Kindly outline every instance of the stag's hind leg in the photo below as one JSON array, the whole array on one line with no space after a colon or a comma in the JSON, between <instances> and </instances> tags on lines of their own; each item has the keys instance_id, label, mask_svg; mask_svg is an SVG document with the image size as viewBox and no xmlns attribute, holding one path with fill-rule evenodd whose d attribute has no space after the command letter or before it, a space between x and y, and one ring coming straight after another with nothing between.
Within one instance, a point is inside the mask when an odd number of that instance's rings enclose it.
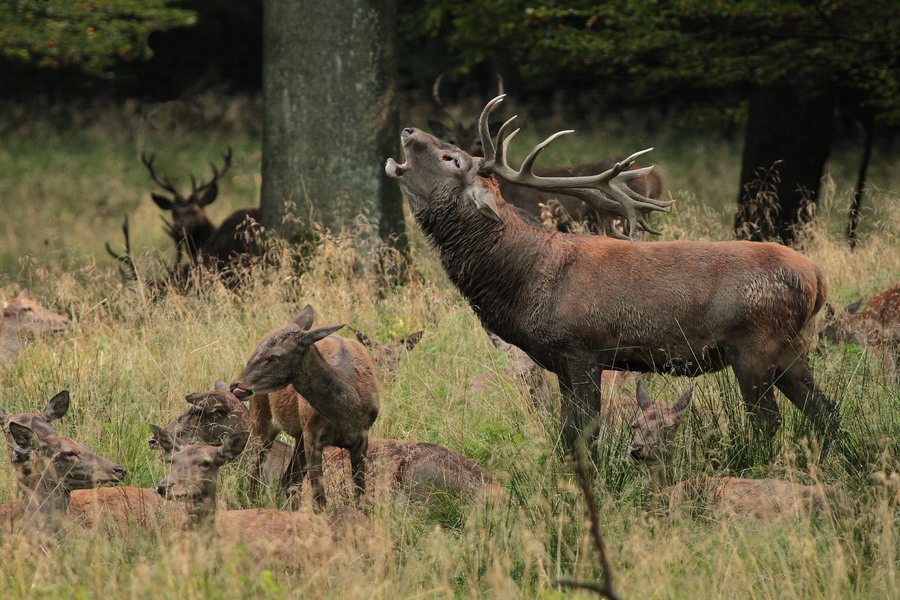
<instances>
[{"instance_id":1,"label":"stag's hind leg","mask_svg":"<svg viewBox=\"0 0 900 600\"><path fill-rule=\"evenodd\" d=\"M775 383L779 390L802 412L809 418L820 432L830 436L840 430L840 417L837 405L818 385L813 376L806 357L793 355L785 357L779 365Z\"/></svg>"},{"instance_id":2,"label":"stag's hind leg","mask_svg":"<svg viewBox=\"0 0 900 600\"><path fill-rule=\"evenodd\" d=\"M742 353L732 358L731 365L739 384L747 412L755 431L763 441L770 439L781 425L781 415L774 394L773 382L775 371L771 361L766 359L766 355Z\"/></svg>"}]
</instances>

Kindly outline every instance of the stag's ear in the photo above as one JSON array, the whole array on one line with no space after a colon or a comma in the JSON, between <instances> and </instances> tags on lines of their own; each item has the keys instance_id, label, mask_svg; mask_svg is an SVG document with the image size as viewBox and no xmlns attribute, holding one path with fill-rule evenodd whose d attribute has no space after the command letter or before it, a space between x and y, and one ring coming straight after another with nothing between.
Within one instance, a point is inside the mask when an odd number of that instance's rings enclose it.
<instances>
[{"instance_id":1,"label":"stag's ear","mask_svg":"<svg viewBox=\"0 0 900 600\"><path fill-rule=\"evenodd\" d=\"M311 345L318 341L319 341L343 328L344 324L343 324L319 328L302 332L300 340L301 344Z\"/></svg>"},{"instance_id":2,"label":"stag's ear","mask_svg":"<svg viewBox=\"0 0 900 600\"><path fill-rule=\"evenodd\" d=\"M214 181L207 189L198 201L199 206L204 207L210 204L216 200L218 192L218 188L216 183Z\"/></svg>"},{"instance_id":3,"label":"stag's ear","mask_svg":"<svg viewBox=\"0 0 900 600\"><path fill-rule=\"evenodd\" d=\"M312 325L314 318L314 311L312 306L308 304L301 311L294 319L293 323L298 326L302 330L308 330Z\"/></svg>"},{"instance_id":4,"label":"stag's ear","mask_svg":"<svg viewBox=\"0 0 900 600\"><path fill-rule=\"evenodd\" d=\"M218 449L217 454L222 463L231 461L238 457L244 449L248 440L250 433L245 431L235 433L225 438L222 444Z\"/></svg>"},{"instance_id":5,"label":"stag's ear","mask_svg":"<svg viewBox=\"0 0 900 600\"><path fill-rule=\"evenodd\" d=\"M863 302L863 298L861 298L856 301L848 305L844 309L844 311L850 314L857 314L859 311Z\"/></svg>"},{"instance_id":6,"label":"stag's ear","mask_svg":"<svg viewBox=\"0 0 900 600\"><path fill-rule=\"evenodd\" d=\"M440 138L445 139L449 137L451 132L449 128L441 122L433 120L429 120L428 124L430 128L436 137Z\"/></svg>"},{"instance_id":7,"label":"stag's ear","mask_svg":"<svg viewBox=\"0 0 900 600\"><path fill-rule=\"evenodd\" d=\"M654 407L654 403L642 381L638 379L637 383L636 398L638 404L642 411L650 410Z\"/></svg>"},{"instance_id":8,"label":"stag's ear","mask_svg":"<svg viewBox=\"0 0 900 600\"><path fill-rule=\"evenodd\" d=\"M34 451L40 449L44 444L39 435L30 428L12 421L9 425L9 431L16 445L22 449Z\"/></svg>"},{"instance_id":9,"label":"stag's ear","mask_svg":"<svg viewBox=\"0 0 900 600\"><path fill-rule=\"evenodd\" d=\"M471 202L481 214L498 222L503 222L499 214L496 199L497 192L481 177L476 177L473 181L467 188L464 194L465 200Z\"/></svg>"},{"instance_id":10,"label":"stag's ear","mask_svg":"<svg viewBox=\"0 0 900 600\"><path fill-rule=\"evenodd\" d=\"M31 430L36 434L43 439L47 437L55 436L58 434L49 423L40 417L36 417L32 419L31 426Z\"/></svg>"},{"instance_id":11,"label":"stag's ear","mask_svg":"<svg viewBox=\"0 0 900 600\"><path fill-rule=\"evenodd\" d=\"M227 391L230 389L228 384L225 382L220 380L216 380L214 384L214 389L217 391Z\"/></svg>"},{"instance_id":12,"label":"stag's ear","mask_svg":"<svg viewBox=\"0 0 900 600\"><path fill-rule=\"evenodd\" d=\"M405 346L407 351L411 351L420 341L425 331L419 331L403 338L397 343Z\"/></svg>"},{"instance_id":13,"label":"stag's ear","mask_svg":"<svg viewBox=\"0 0 900 600\"><path fill-rule=\"evenodd\" d=\"M692 384L690 388L680 396L672 406L675 410L679 414L685 410L689 406L692 399L692 395L696 387L696 384Z\"/></svg>"},{"instance_id":14,"label":"stag's ear","mask_svg":"<svg viewBox=\"0 0 900 600\"><path fill-rule=\"evenodd\" d=\"M164 452L170 455L182 450L183 446L177 443L177 442L172 434L155 425L151 424L149 426L153 433L154 438L155 438Z\"/></svg>"},{"instance_id":15,"label":"stag's ear","mask_svg":"<svg viewBox=\"0 0 900 600\"><path fill-rule=\"evenodd\" d=\"M30 293L28 288L23 288L23 290L15 297L25 299L29 298Z\"/></svg>"},{"instance_id":16,"label":"stag's ear","mask_svg":"<svg viewBox=\"0 0 900 600\"><path fill-rule=\"evenodd\" d=\"M160 194L155 193L151 192L151 198L160 209L165 210L171 210L174 205L172 200Z\"/></svg>"},{"instance_id":17,"label":"stag's ear","mask_svg":"<svg viewBox=\"0 0 900 600\"><path fill-rule=\"evenodd\" d=\"M52 397L43 411L42 416L45 421L50 422L60 419L67 413L70 403L70 395L68 390L63 390Z\"/></svg>"}]
</instances>

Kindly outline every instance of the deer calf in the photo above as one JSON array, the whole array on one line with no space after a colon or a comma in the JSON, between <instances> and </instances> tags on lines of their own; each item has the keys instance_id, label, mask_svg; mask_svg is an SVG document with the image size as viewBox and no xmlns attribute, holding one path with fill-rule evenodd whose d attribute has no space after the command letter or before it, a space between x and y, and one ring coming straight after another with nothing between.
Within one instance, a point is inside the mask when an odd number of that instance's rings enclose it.
<instances>
[{"instance_id":1,"label":"deer calf","mask_svg":"<svg viewBox=\"0 0 900 600\"><path fill-rule=\"evenodd\" d=\"M2 320L0 320L0 364L11 359L21 350L25 343L39 337L64 333L70 329L71 325L67 318L42 307L29 298L29 292L26 288L14 298L0 301L0 311L2 311Z\"/></svg>"},{"instance_id":2,"label":"deer calf","mask_svg":"<svg viewBox=\"0 0 900 600\"><path fill-rule=\"evenodd\" d=\"M669 509L689 503L721 515L743 515L765 520L774 520L821 512L829 506L844 508L849 506L845 495L834 487L821 484L805 485L777 479L749 479L730 477L703 477L685 480L671 486L671 471L672 459L677 445L676 438L685 409L690 405L695 385L691 387L670 406L662 406L652 400L643 384L639 381L636 398L642 414L632 424L634 440L628 450L628 458L642 465L648 471L645 486L648 498L648 507L654 509Z\"/></svg>"},{"instance_id":3,"label":"deer calf","mask_svg":"<svg viewBox=\"0 0 900 600\"><path fill-rule=\"evenodd\" d=\"M220 467L237 458L243 450L249 437L249 432L240 432L227 436L220 446L202 445L182 446L175 441L172 435L156 426L150 425L155 437L171 462L171 472L156 485L157 493L166 499L179 500L187 504L187 529L198 530L213 527L218 538L243 544L254 554L280 554L293 560L301 552L315 553L326 546L326 540L348 535L351 537L370 533L372 526L363 514L353 509L341 509L329 518L317 515L271 509L216 510L217 479Z\"/></svg>"},{"instance_id":4,"label":"deer calf","mask_svg":"<svg viewBox=\"0 0 900 600\"><path fill-rule=\"evenodd\" d=\"M900 384L900 283L877 294L870 299L865 309L860 311L863 300L859 300L836 312L830 305L826 305L824 318L820 327L820 337L836 343L846 343L851 342L873 349L884 362L886 372L891 382Z\"/></svg>"},{"instance_id":5,"label":"deer calf","mask_svg":"<svg viewBox=\"0 0 900 600\"><path fill-rule=\"evenodd\" d=\"M262 420L273 420L279 427L297 440L289 469L283 482L288 485L299 484L305 471L309 477L316 507L322 509L326 501L322 480L322 453L325 446L335 446L349 450L358 502L365 492L365 459L367 452L369 430L379 412L378 383L372 361L362 344L333 334L344 325L310 329L314 316L312 307L307 305L292 323L269 332L252 354L245 368L230 386L233 394L243 400L261 394L268 394L268 399L256 409ZM260 422L256 428L259 432L268 424ZM266 436L274 440L274 432Z\"/></svg>"}]
</instances>

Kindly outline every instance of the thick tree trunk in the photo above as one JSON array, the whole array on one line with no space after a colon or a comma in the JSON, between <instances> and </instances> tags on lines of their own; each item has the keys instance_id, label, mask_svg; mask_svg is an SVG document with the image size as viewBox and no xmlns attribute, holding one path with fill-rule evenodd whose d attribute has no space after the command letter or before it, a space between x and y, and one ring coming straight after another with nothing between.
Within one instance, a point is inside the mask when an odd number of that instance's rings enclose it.
<instances>
[{"instance_id":1,"label":"thick tree trunk","mask_svg":"<svg viewBox=\"0 0 900 600\"><path fill-rule=\"evenodd\" d=\"M817 202L821 179L832 142L834 103L834 94L803 95L802 91L786 86L758 88L751 96L742 164L739 210L736 220L736 233L739 238L755 240L773 240L788 244L794 241L797 227L808 221L811 215L810 205Z\"/></svg>"},{"instance_id":2,"label":"thick tree trunk","mask_svg":"<svg viewBox=\"0 0 900 600\"><path fill-rule=\"evenodd\" d=\"M264 0L264 50L263 87L265 102L261 207L263 224L277 229L281 224L286 202L293 203L306 228L309 218L336 232L349 225L361 211L379 222L379 235L402 248L406 244L400 193L396 185L388 180L382 168L387 157L396 153L400 126L396 108L396 0L341 0L334 2Z\"/></svg>"}]
</instances>

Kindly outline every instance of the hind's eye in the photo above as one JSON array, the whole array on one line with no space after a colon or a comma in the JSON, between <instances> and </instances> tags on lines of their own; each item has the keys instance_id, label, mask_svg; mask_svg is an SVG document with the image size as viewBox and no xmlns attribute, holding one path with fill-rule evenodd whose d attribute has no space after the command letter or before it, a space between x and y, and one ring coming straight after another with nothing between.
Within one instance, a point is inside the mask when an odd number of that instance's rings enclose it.
<instances>
[{"instance_id":1,"label":"hind's eye","mask_svg":"<svg viewBox=\"0 0 900 600\"><path fill-rule=\"evenodd\" d=\"M77 451L69 451L64 453L64 456L68 458L75 458L79 455Z\"/></svg>"},{"instance_id":2,"label":"hind's eye","mask_svg":"<svg viewBox=\"0 0 900 600\"><path fill-rule=\"evenodd\" d=\"M212 463L208 460L205 460L200 462L200 467L203 468L208 468L210 467Z\"/></svg>"}]
</instances>

